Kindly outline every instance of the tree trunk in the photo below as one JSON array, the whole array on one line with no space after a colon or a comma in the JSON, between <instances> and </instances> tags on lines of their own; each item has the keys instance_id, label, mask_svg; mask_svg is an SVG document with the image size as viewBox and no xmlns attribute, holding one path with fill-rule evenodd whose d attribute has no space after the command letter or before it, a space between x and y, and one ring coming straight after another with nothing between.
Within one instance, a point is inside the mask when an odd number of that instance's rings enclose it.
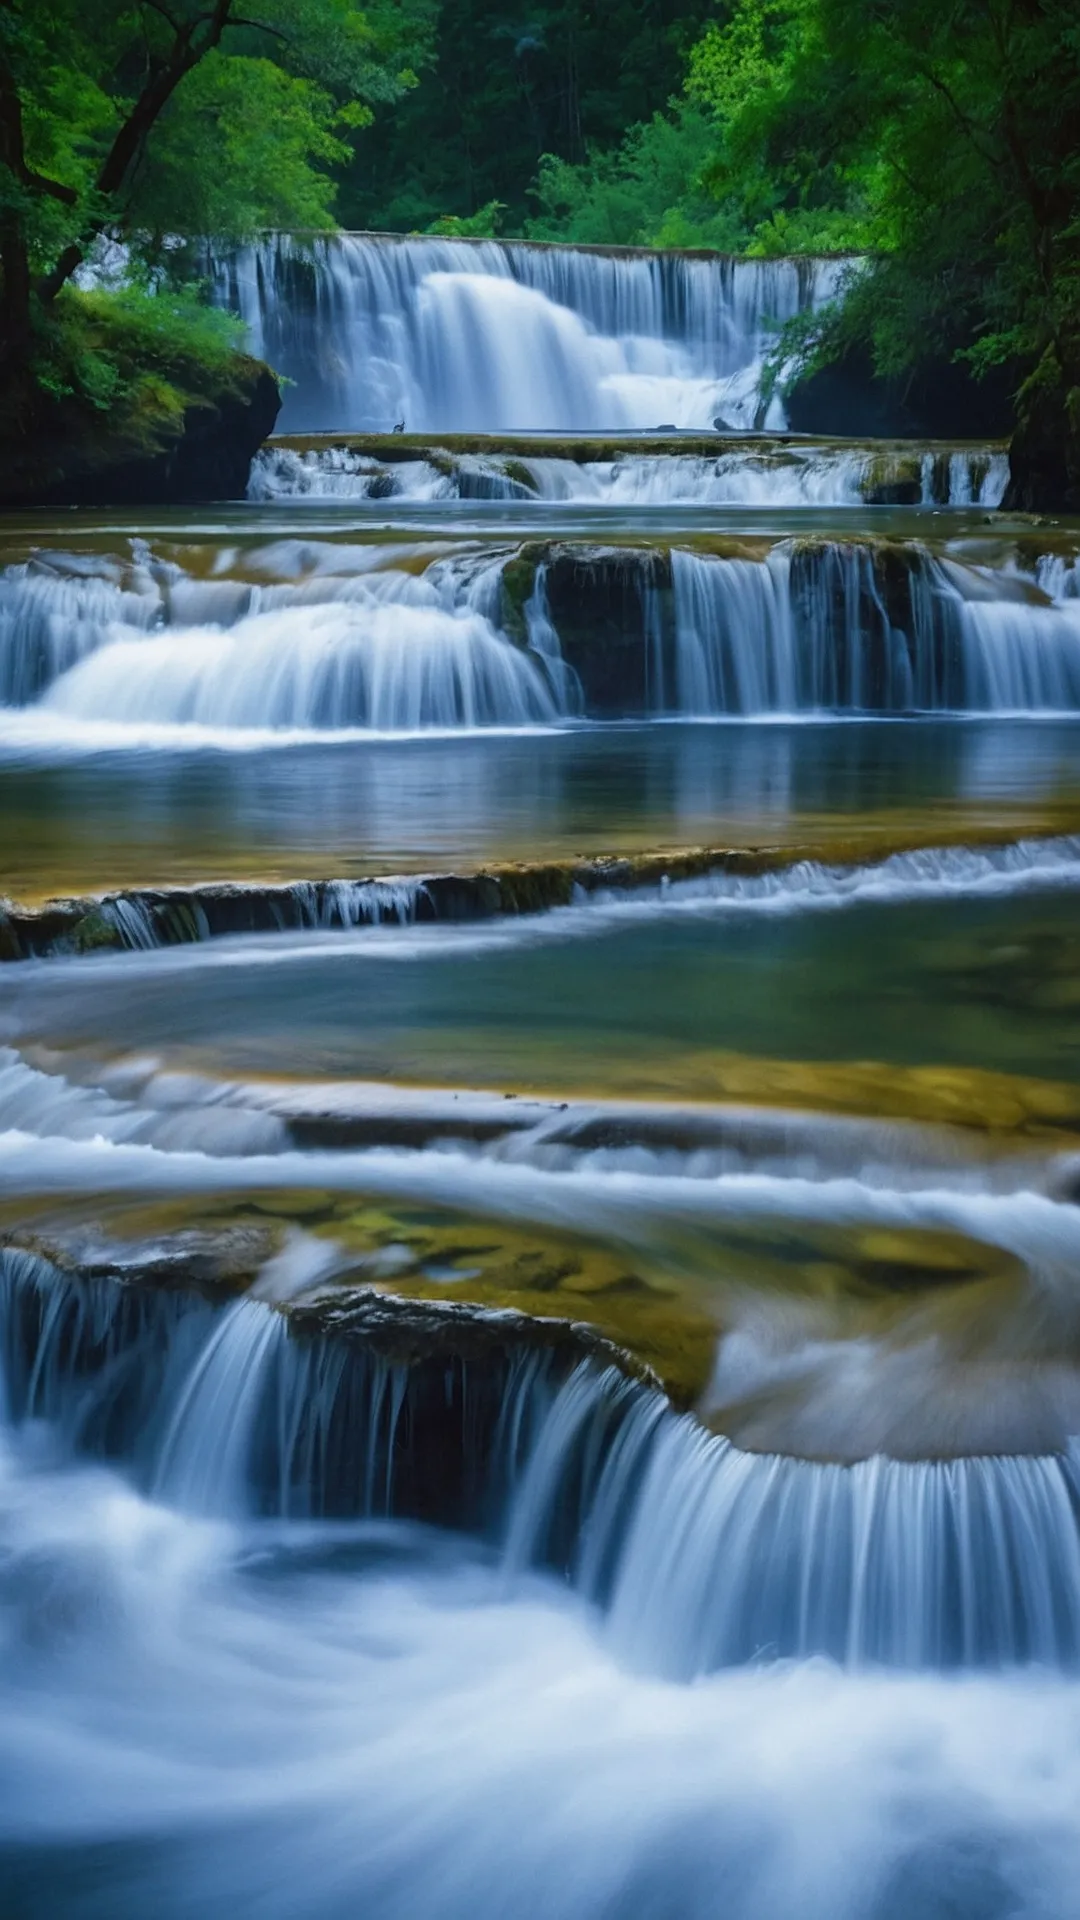
<instances>
[{"instance_id":1,"label":"tree trunk","mask_svg":"<svg viewBox=\"0 0 1080 1920\"><path fill-rule=\"evenodd\" d=\"M0 273L4 285L0 310L0 357L6 384L12 380L19 367L27 365L32 334L31 315L31 277L23 214L17 203L0 212ZM0 165L11 177L12 186L17 189L25 183L26 170L21 103L13 73L0 45Z\"/></svg>"}]
</instances>

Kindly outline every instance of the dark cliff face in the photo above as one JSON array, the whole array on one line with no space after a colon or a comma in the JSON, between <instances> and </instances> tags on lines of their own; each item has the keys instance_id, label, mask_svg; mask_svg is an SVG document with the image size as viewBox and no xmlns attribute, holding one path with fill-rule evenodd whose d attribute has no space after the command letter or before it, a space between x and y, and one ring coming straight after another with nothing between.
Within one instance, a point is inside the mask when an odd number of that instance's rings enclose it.
<instances>
[{"instance_id":1,"label":"dark cliff face","mask_svg":"<svg viewBox=\"0 0 1080 1920\"><path fill-rule=\"evenodd\" d=\"M1010 447L1010 481L1002 504L1005 510L1044 513L1080 513L1080 379L1064 378L1048 358L1025 385L1019 397L1017 423Z\"/></svg>"},{"instance_id":2,"label":"dark cliff face","mask_svg":"<svg viewBox=\"0 0 1080 1920\"><path fill-rule=\"evenodd\" d=\"M245 493L252 458L275 425L282 401L277 379L264 363L238 355L227 381L219 381L186 408L175 430L156 430L154 445L133 445L130 434L115 432L106 413L92 416L76 405L52 407L0 441L0 507L12 510L45 506L111 506L176 504L239 498Z\"/></svg>"},{"instance_id":3,"label":"dark cliff face","mask_svg":"<svg viewBox=\"0 0 1080 1920\"><path fill-rule=\"evenodd\" d=\"M1021 374L1015 366L998 368L977 381L963 365L943 358L929 361L910 376L885 378L875 373L867 350L852 347L842 358L798 379L785 400L790 427L793 432L862 437L967 439L1005 438L1014 424L1013 396Z\"/></svg>"}]
</instances>

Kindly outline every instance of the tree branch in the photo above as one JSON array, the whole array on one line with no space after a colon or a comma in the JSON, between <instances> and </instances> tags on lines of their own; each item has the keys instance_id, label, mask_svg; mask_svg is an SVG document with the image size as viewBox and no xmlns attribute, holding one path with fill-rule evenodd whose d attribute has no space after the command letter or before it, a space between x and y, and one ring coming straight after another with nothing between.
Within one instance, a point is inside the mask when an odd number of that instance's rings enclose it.
<instances>
[{"instance_id":1,"label":"tree branch","mask_svg":"<svg viewBox=\"0 0 1080 1920\"><path fill-rule=\"evenodd\" d=\"M962 130L981 159L992 168L1000 168L1001 158L994 148L985 142L984 130L962 108L947 83L929 66L917 61L914 68L945 100Z\"/></svg>"},{"instance_id":2,"label":"tree branch","mask_svg":"<svg viewBox=\"0 0 1080 1920\"><path fill-rule=\"evenodd\" d=\"M290 44L289 36L281 30L267 23L236 16L231 16L228 22L229 27L245 28L273 36L284 44Z\"/></svg>"},{"instance_id":3,"label":"tree branch","mask_svg":"<svg viewBox=\"0 0 1080 1920\"><path fill-rule=\"evenodd\" d=\"M22 183L36 191L72 206L76 204L79 196L77 190L43 175L24 165L21 176Z\"/></svg>"},{"instance_id":4,"label":"tree branch","mask_svg":"<svg viewBox=\"0 0 1080 1920\"><path fill-rule=\"evenodd\" d=\"M140 0L141 4L150 8L164 18L175 34L179 35L182 30L180 24L172 13L162 4L162 0Z\"/></svg>"},{"instance_id":5,"label":"tree branch","mask_svg":"<svg viewBox=\"0 0 1080 1920\"><path fill-rule=\"evenodd\" d=\"M118 193L145 144L147 137L182 80L217 46L230 22L233 0L216 0L211 11L200 15L177 31L172 48L147 81L102 163L94 186L98 199L111 199ZM86 244L109 226L108 215L98 215L88 224L81 238L64 249L51 272L39 282L37 292L45 304L52 301L86 258ZM207 31L197 38L199 27L205 27Z\"/></svg>"}]
</instances>

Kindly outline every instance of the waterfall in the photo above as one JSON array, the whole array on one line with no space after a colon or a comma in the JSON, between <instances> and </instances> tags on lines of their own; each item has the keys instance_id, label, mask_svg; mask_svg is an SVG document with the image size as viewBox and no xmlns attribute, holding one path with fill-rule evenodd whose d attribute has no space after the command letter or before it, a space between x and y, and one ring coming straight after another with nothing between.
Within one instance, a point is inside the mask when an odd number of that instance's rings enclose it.
<instances>
[{"instance_id":1,"label":"waterfall","mask_svg":"<svg viewBox=\"0 0 1080 1920\"><path fill-rule=\"evenodd\" d=\"M387 1445L405 1468L418 1415L427 1447L452 1425L405 1371L367 1358L361 1393L343 1341L259 1340L259 1308L236 1314L156 1290L77 1281L10 1252L0 1255L0 1352L13 1397L0 1422L4 1688L0 1728L6 1909L69 1920L216 1915L305 1920L362 1912L376 1920L513 1914L523 1920L595 1920L600 1914L715 1920L719 1891L731 1920L797 1912L811 1920L1064 1920L1076 1906L1077 1500L1073 1457L838 1469L738 1454L636 1387L588 1367L555 1384L526 1363L506 1368L486 1406L478 1368L473 1460L496 1498L484 1539L459 1532L445 1453L394 1483L436 1528L385 1522ZM186 1386L209 1420L205 1461L247 1418L225 1393L222 1328L235 1337L238 1399L258 1380L270 1397L250 1428L247 1511L195 1477L194 1511L148 1498L169 1418ZM274 1480L275 1454L323 1493L352 1493L340 1506ZM462 1423L461 1380L442 1364L437 1387ZM295 1367L283 1396L273 1390L285 1354ZM783 1656L792 1645L828 1656L799 1664ZM77 1407L103 1416L78 1429Z\"/></svg>"},{"instance_id":2,"label":"waterfall","mask_svg":"<svg viewBox=\"0 0 1080 1920\"><path fill-rule=\"evenodd\" d=\"M0 706L23 706L100 644L113 622L146 632L161 618L161 589L144 563L126 567L101 556L40 556L0 572Z\"/></svg>"},{"instance_id":3,"label":"waterfall","mask_svg":"<svg viewBox=\"0 0 1080 1920\"><path fill-rule=\"evenodd\" d=\"M45 697L53 712L83 719L240 729L301 731L363 729L386 732L552 722L558 714L532 665L478 617L434 608L389 606L367 608L328 607L314 610L302 621L279 614L257 615L233 631L197 630L140 641L117 640L71 671Z\"/></svg>"},{"instance_id":4,"label":"waterfall","mask_svg":"<svg viewBox=\"0 0 1080 1920\"><path fill-rule=\"evenodd\" d=\"M424 576L377 563L376 549L357 572L352 551L299 580L266 585L185 579L175 564L132 601L106 580L90 599L98 618L81 617L66 648L56 636L49 659L31 675L24 663L52 598L51 630L58 637L72 621L70 584L58 569L30 580L12 568L6 581L12 613L8 633L0 629L0 673L5 670L13 705L20 691L47 712L81 721L241 730L317 731L358 729L388 731L548 724L560 715L540 663L501 634L492 616L498 583L470 560L434 564ZM311 552L287 543L273 557L279 567L302 566Z\"/></svg>"},{"instance_id":5,"label":"waterfall","mask_svg":"<svg viewBox=\"0 0 1080 1920\"><path fill-rule=\"evenodd\" d=\"M546 567L542 562L536 571L532 592L523 609L529 648L542 662L551 682L552 694L562 712L569 714L584 713L584 697L579 677L563 660L559 638L551 619L546 587Z\"/></svg>"},{"instance_id":6,"label":"waterfall","mask_svg":"<svg viewBox=\"0 0 1080 1920\"><path fill-rule=\"evenodd\" d=\"M798 704L795 627L790 602L790 569L787 554L781 550L764 562L737 559L714 563L678 549L672 555L675 626L674 673L655 682L655 708L703 716L737 713L795 712Z\"/></svg>"},{"instance_id":7,"label":"waterfall","mask_svg":"<svg viewBox=\"0 0 1080 1920\"><path fill-rule=\"evenodd\" d=\"M446 555L282 540L252 560L253 579L191 577L178 562L142 552L131 561L57 554L0 573L0 681L7 709L30 708L42 727L99 729L93 737L120 743L144 730L178 744L210 734L236 742L356 731L397 732L550 726L579 717L1061 712L1080 709L1080 604L1072 562L1059 555L987 565L910 541L773 539L719 556L679 547L467 546ZM320 925L376 914L375 895L319 901ZM154 933L119 905L122 938L130 945L153 943Z\"/></svg>"},{"instance_id":8,"label":"waterfall","mask_svg":"<svg viewBox=\"0 0 1080 1920\"><path fill-rule=\"evenodd\" d=\"M834 295L844 265L828 260L742 261L723 256L621 254L519 243L348 234L304 241L283 234L211 260L215 299L241 313L251 329L252 348L289 379L281 430L362 429L385 431L400 418L416 431L615 430L663 425L711 427L717 415L734 427L754 425L762 361L781 323ZM783 425L782 408L773 402L767 424Z\"/></svg>"},{"instance_id":9,"label":"waterfall","mask_svg":"<svg viewBox=\"0 0 1080 1920\"><path fill-rule=\"evenodd\" d=\"M420 502L444 499L515 499L617 506L732 505L743 507L880 505L883 495L902 491L906 504L998 507L1008 479L1008 455L994 448L957 450L946 456L885 454L867 449L786 445L771 449L761 442L711 455L626 453L604 461L581 461L535 453L526 446L509 453L458 454L440 450L439 469L423 459L392 461L344 445L315 448L272 443L253 462L249 493L251 500L340 498Z\"/></svg>"},{"instance_id":10,"label":"waterfall","mask_svg":"<svg viewBox=\"0 0 1080 1920\"><path fill-rule=\"evenodd\" d=\"M1073 1451L1053 1458L981 1458L911 1464L877 1458L846 1468L744 1453L610 1376L580 1374L561 1389L539 1434L513 1509L509 1552L523 1562L552 1550L569 1500L579 1516L571 1569L576 1584L606 1608L611 1636L624 1659L680 1679L748 1661L825 1656L848 1665L880 1664L911 1669L1042 1663L1075 1667L1080 1659L1080 1463Z\"/></svg>"},{"instance_id":11,"label":"waterfall","mask_svg":"<svg viewBox=\"0 0 1080 1920\"><path fill-rule=\"evenodd\" d=\"M0 1352L8 1420L47 1416L79 1443L141 1459L160 1496L187 1511L373 1514L401 1511L489 1526L501 1540L507 1573L554 1562L605 1615L611 1642L629 1663L681 1679L743 1663L823 1655L850 1666L879 1664L906 1669L1080 1664L1080 1465L1074 1455L826 1465L741 1451L615 1372L584 1361L564 1377L543 1354L458 1363L389 1363L340 1337L291 1338L283 1315L251 1298L221 1309L166 1293L67 1279L33 1255L0 1252ZM428 1448L437 1437L443 1449L438 1472Z\"/></svg>"},{"instance_id":12,"label":"waterfall","mask_svg":"<svg viewBox=\"0 0 1080 1920\"><path fill-rule=\"evenodd\" d=\"M870 543L782 544L763 562L709 558L676 549L672 554L674 640L669 672L659 688L654 710L712 715L822 712L1073 711L1080 707L1080 612L1067 597L1053 604L1014 578L940 559L924 548L877 549Z\"/></svg>"}]
</instances>

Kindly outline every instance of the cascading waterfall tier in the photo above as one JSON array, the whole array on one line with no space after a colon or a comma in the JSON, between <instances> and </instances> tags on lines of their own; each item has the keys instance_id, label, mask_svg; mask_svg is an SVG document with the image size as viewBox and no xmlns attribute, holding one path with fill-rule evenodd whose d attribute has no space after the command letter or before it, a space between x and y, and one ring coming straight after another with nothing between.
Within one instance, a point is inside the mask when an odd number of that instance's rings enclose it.
<instances>
[{"instance_id":1,"label":"cascading waterfall tier","mask_svg":"<svg viewBox=\"0 0 1080 1920\"><path fill-rule=\"evenodd\" d=\"M866 539L733 539L713 553L676 545L597 547L579 541L403 550L284 540L206 579L142 547L126 560L44 552L0 574L0 699L8 710L27 709L44 728L111 728L118 744L140 728L166 729L165 739L236 738L549 726L582 718L669 717L708 718L847 714L1073 712L1080 708L1080 606L1075 559L1065 554L990 553L984 562L970 546Z\"/></svg>"},{"instance_id":2,"label":"cascading waterfall tier","mask_svg":"<svg viewBox=\"0 0 1080 1920\"><path fill-rule=\"evenodd\" d=\"M394 549L315 553L301 542L284 542L268 557L278 574L267 582L191 578L174 562L152 562L141 546L130 567L64 554L38 556L0 575L0 699L8 706L34 705L59 719L188 728L319 732L356 729L386 732L550 724L562 714L544 658L512 644L498 626L499 570L469 555L416 572L392 565Z\"/></svg>"},{"instance_id":3,"label":"cascading waterfall tier","mask_svg":"<svg viewBox=\"0 0 1080 1920\"><path fill-rule=\"evenodd\" d=\"M1080 704L1080 608L1075 600L1050 601L1033 583L971 567L912 546L794 542L775 549L763 564L741 560L715 561L676 549L672 555L674 601L673 646L661 651L651 703L656 710L703 714L1075 710Z\"/></svg>"},{"instance_id":4,"label":"cascading waterfall tier","mask_svg":"<svg viewBox=\"0 0 1080 1920\"><path fill-rule=\"evenodd\" d=\"M296 444L270 442L252 465L248 496L254 501L336 499L412 503L447 500L496 500L629 507L732 505L743 507L896 505L998 507L1008 480L1008 454L994 447L907 450L753 442L714 453L615 451L605 459L575 459L539 450L535 441L510 450L460 453L442 447L406 460L342 442L313 447L298 436Z\"/></svg>"},{"instance_id":5,"label":"cascading waterfall tier","mask_svg":"<svg viewBox=\"0 0 1080 1920\"><path fill-rule=\"evenodd\" d=\"M508 1346L495 1332L486 1358L389 1361L336 1333L291 1335L284 1316L252 1299L217 1308L188 1296L63 1276L35 1255L0 1252L0 1352L7 1423L47 1419L74 1445L128 1460L162 1500L194 1513L310 1515L405 1514L487 1528L501 1543L509 1572L554 1565L605 1612L612 1643L629 1663L679 1679L744 1663L824 1655L845 1664L911 1668L1002 1667L1033 1662L1072 1669L1080 1660L1080 1471L1071 1453L1056 1457L902 1463L874 1460L848 1468L742 1453L611 1369Z\"/></svg>"},{"instance_id":6,"label":"cascading waterfall tier","mask_svg":"<svg viewBox=\"0 0 1080 1920\"><path fill-rule=\"evenodd\" d=\"M241 313L251 330L252 347L291 381L280 424L291 431L344 428L386 431L397 421L420 431L585 430L710 426L718 416L733 427L784 424L778 401L764 411L758 393L762 362L782 322L833 297L846 263L811 259L743 261L723 256L617 253L506 242L345 234L326 240L279 235L210 262L217 301Z\"/></svg>"},{"instance_id":7,"label":"cascading waterfall tier","mask_svg":"<svg viewBox=\"0 0 1080 1920\"><path fill-rule=\"evenodd\" d=\"M982 566L915 543L812 539L768 543L712 556L686 549L596 550L567 546L540 551L537 579L550 627L582 691L584 710L590 714L700 717L880 713L1075 711L1080 704L1080 604L1075 595L1075 568Z\"/></svg>"}]
</instances>

